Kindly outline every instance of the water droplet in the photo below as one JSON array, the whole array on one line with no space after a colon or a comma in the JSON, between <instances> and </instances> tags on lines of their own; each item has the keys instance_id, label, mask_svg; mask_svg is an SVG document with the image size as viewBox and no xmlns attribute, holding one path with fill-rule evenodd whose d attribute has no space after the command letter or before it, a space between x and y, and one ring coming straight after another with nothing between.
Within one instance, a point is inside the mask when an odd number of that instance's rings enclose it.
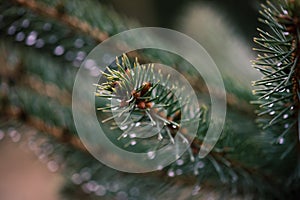
<instances>
[{"instance_id":1,"label":"water droplet","mask_svg":"<svg viewBox=\"0 0 300 200\"><path fill-rule=\"evenodd\" d=\"M117 192L119 189L119 184L117 183L113 183L109 186L109 190L112 192Z\"/></svg>"},{"instance_id":2,"label":"water droplet","mask_svg":"<svg viewBox=\"0 0 300 200\"><path fill-rule=\"evenodd\" d=\"M43 26L43 30L46 31L50 31L52 27L52 24L48 23L45 23Z\"/></svg>"},{"instance_id":3,"label":"water droplet","mask_svg":"<svg viewBox=\"0 0 300 200\"><path fill-rule=\"evenodd\" d=\"M0 141L5 137L5 133L1 130L0 131Z\"/></svg>"},{"instance_id":4,"label":"water droplet","mask_svg":"<svg viewBox=\"0 0 300 200\"><path fill-rule=\"evenodd\" d=\"M88 189L87 184L88 183L84 183L81 187L84 192L88 194L92 192Z\"/></svg>"},{"instance_id":5,"label":"water droplet","mask_svg":"<svg viewBox=\"0 0 300 200\"><path fill-rule=\"evenodd\" d=\"M134 125L137 127L141 125L141 124L142 123L138 122Z\"/></svg>"},{"instance_id":6,"label":"water droplet","mask_svg":"<svg viewBox=\"0 0 300 200\"><path fill-rule=\"evenodd\" d=\"M275 114L275 111L272 111L268 114L273 115Z\"/></svg>"},{"instance_id":7,"label":"water droplet","mask_svg":"<svg viewBox=\"0 0 300 200\"><path fill-rule=\"evenodd\" d=\"M285 125L284 123L284 127L286 130L289 126L289 124L287 122Z\"/></svg>"},{"instance_id":8,"label":"water droplet","mask_svg":"<svg viewBox=\"0 0 300 200\"><path fill-rule=\"evenodd\" d=\"M125 126L121 126L120 129L123 130L127 129L128 127L126 124Z\"/></svg>"},{"instance_id":9,"label":"water droplet","mask_svg":"<svg viewBox=\"0 0 300 200\"><path fill-rule=\"evenodd\" d=\"M24 19L21 24L22 27L24 28L28 28L30 24L30 21L28 19Z\"/></svg>"},{"instance_id":10,"label":"water droplet","mask_svg":"<svg viewBox=\"0 0 300 200\"><path fill-rule=\"evenodd\" d=\"M87 181L91 179L91 174L89 168L83 168L80 173L81 178L82 180Z\"/></svg>"},{"instance_id":11,"label":"water droplet","mask_svg":"<svg viewBox=\"0 0 300 200\"><path fill-rule=\"evenodd\" d=\"M163 168L163 166L162 165L158 165L157 168L157 170L162 170Z\"/></svg>"},{"instance_id":12,"label":"water droplet","mask_svg":"<svg viewBox=\"0 0 300 200\"><path fill-rule=\"evenodd\" d=\"M52 172L56 172L59 168L59 167L57 163L58 162L56 162L52 160L53 161L49 161L47 164L48 169Z\"/></svg>"},{"instance_id":13,"label":"water droplet","mask_svg":"<svg viewBox=\"0 0 300 200\"><path fill-rule=\"evenodd\" d=\"M96 195L99 196L104 196L106 193L106 188L102 185L98 185L98 187L96 191L95 192Z\"/></svg>"},{"instance_id":14,"label":"water droplet","mask_svg":"<svg viewBox=\"0 0 300 200\"><path fill-rule=\"evenodd\" d=\"M154 151L150 151L146 153L148 154L147 155L149 159L154 159L156 155Z\"/></svg>"},{"instance_id":15,"label":"water droplet","mask_svg":"<svg viewBox=\"0 0 300 200\"><path fill-rule=\"evenodd\" d=\"M54 49L54 54L58 56L59 56L63 55L64 51L65 51L63 46L60 45L58 46Z\"/></svg>"},{"instance_id":16,"label":"water droplet","mask_svg":"<svg viewBox=\"0 0 300 200\"><path fill-rule=\"evenodd\" d=\"M16 39L15 37L16 41L20 42L24 40L25 36L26 35L22 32L20 32L16 35Z\"/></svg>"},{"instance_id":17,"label":"water droplet","mask_svg":"<svg viewBox=\"0 0 300 200\"><path fill-rule=\"evenodd\" d=\"M127 193L123 191L119 191L116 196L116 200L127 200L128 198L128 194Z\"/></svg>"},{"instance_id":18,"label":"water droplet","mask_svg":"<svg viewBox=\"0 0 300 200\"><path fill-rule=\"evenodd\" d=\"M293 110L294 108L294 106L291 106L290 110Z\"/></svg>"},{"instance_id":19,"label":"water droplet","mask_svg":"<svg viewBox=\"0 0 300 200\"><path fill-rule=\"evenodd\" d=\"M284 92L285 90L286 89L282 89L281 91L280 89L280 92Z\"/></svg>"},{"instance_id":20,"label":"water droplet","mask_svg":"<svg viewBox=\"0 0 300 200\"><path fill-rule=\"evenodd\" d=\"M77 48L82 48L84 44L84 42L81 38L77 38L74 43L74 46Z\"/></svg>"},{"instance_id":21,"label":"water droplet","mask_svg":"<svg viewBox=\"0 0 300 200\"><path fill-rule=\"evenodd\" d=\"M134 140L133 139L130 143L131 147L132 146L136 145L136 141Z\"/></svg>"},{"instance_id":22,"label":"water droplet","mask_svg":"<svg viewBox=\"0 0 300 200\"><path fill-rule=\"evenodd\" d=\"M290 93L290 90L288 89L285 90L287 91L285 92Z\"/></svg>"},{"instance_id":23,"label":"water droplet","mask_svg":"<svg viewBox=\"0 0 300 200\"><path fill-rule=\"evenodd\" d=\"M81 51L77 52L77 54L76 59L80 61L84 60L85 56L86 58L86 53L82 51Z\"/></svg>"},{"instance_id":24,"label":"water droplet","mask_svg":"<svg viewBox=\"0 0 300 200\"><path fill-rule=\"evenodd\" d=\"M288 11L287 10L283 10L283 14L288 15Z\"/></svg>"},{"instance_id":25,"label":"water droplet","mask_svg":"<svg viewBox=\"0 0 300 200\"><path fill-rule=\"evenodd\" d=\"M82 182L80 175L77 173L76 173L72 175L71 178L72 182L77 185L81 184Z\"/></svg>"},{"instance_id":26,"label":"water droplet","mask_svg":"<svg viewBox=\"0 0 300 200\"><path fill-rule=\"evenodd\" d=\"M269 96L265 97L266 100L270 99L269 98Z\"/></svg>"},{"instance_id":27,"label":"water droplet","mask_svg":"<svg viewBox=\"0 0 300 200\"><path fill-rule=\"evenodd\" d=\"M136 138L136 134L134 133L133 133L128 136L131 138Z\"/></svg>"},{"instance_id":28,"label":"water droplet","mask_svg":"<svg viewBox=\"0 0 300 200\"><path fill-rule=\"evenodd\" d=\"M86 69L90 69L96 65L96 62L92 59L87 59L84 64L84 66Z\"/></svg>"},{"instance_id":29,"label":"water droplet","mask_svg":"<svg viewBox=\"0 0 300 200\"><path fill-rule=\"evenodd\" d=\"M289 32L284 32L282 33L286 36L289 35Z\"/></svg>"},{"instance_id":30,"label":"water droplet","mask_svg":"<svg viewBox=\"0 0 300 200\"><path fill-rule=\"evenodd\" d=\"M173 170L169 170L168 173L169 178L170 177L174 177L175 175L174 171Z\"/></svg>"},{"instance_id":31,"label":"water droplet","mask_svg":"<svg viewBox=\"0 0 300 200\"><path fill-rule=\"evenodd\" d=\"M180 169L177 169L176 171L176 175L182 175L183 173L184 172Z\"/></svg>"},{"instance_id":32,"label":"water droplet","mask_svg":"<svg viewBox=\"0 0 300 200\"><path fill-rule=\"evenodd\" d=\"M38 48L42 48L43 47L45 43L43 39L37 39L36 44L35 42L35 47Z\"/></svg>"},{"instance_id":33,"label":"water droplet","mask_svg":"<svg viewBox=\"0 0 300 200\"><path fill-rule=\"evenodd\" d=\"M16 32L16 26L13 25L9 27L7 31L7 34L10 35L14 35Z\"/></svg>"},{"instance_id":34,"label":"water droplet","mask_svg":"<svg viewBox=\"0 0 300 200\"><path fill-rule=\"evenodd\" d=\"M274 104L272 103L267 107L271 107L270 108L274 106Z\"/></svg>"},{"instance_id":35,"label":"water droplet","mask_svg":"<svg viewBox=\"0 0 300 200\"><path fill-rule=\"evenodd\" d=\"M93 181L89 181L86 185L86 187L89 191L94 192L98 189L99 186L98 186L97 182L92 180Z\"/></svg>"},{"instance_id":36,"label":"water droplet","mask_svg":"<svg viewBox=\"0 0 300 200\"><path fill-rule=\"evenodd\" d=\"M35 44L36 42L37 36L37 32L33 31L27 36L26 40L25 44L26 42L26 45L31 46Z\"/></svg>"},{"instance_id":37,"label":"water droplet","mask_svg":"<svg viewBox=\"0 0 300 200\"><path fill-rule=\"evenodd\" d=\"M184 164L184 161L182 159L178 159L176 162L177 165L180 166Z\"/></svg>"},{"instance_id":38,"label":"water droplet","mask_svg":"<svg viewBox=\"0 0 300 200\"><path fill-rule=\"evenodd\" d=\"M277 64L278 67L282 65L282 62L280 62L278 63Z\"/></svg>"},{"instance_id":39,"label":"water droplet","mask_svg":"<svg viewBox=\"0 0 300 200\"><path fill-rule=\"evenodd\" d=\"M283 144L284 142L284 138L280 137L278 141L279 144Z\"/></svg>"},{"instance_id":40,"label":"water droplet","mask_svg":"<svg viewBox=\"0 0 300 200\"><path fill-rule=\"evenodd\" d=\"M65 55L65 59L68 61L73 61L75 57L75 53L71 51L67 51Z\"/></svg>"},{"instance_id":41,"label":"water droplet","mask_svg":"<svg viewBox=\"0 0 300 200\"><path fill-rule=\"evenodd\" d=\"M205 165L204 162L200 161L198 162L197 162L196 166L198 166L196 167L200 169L204 168Z\"/></svg>"},{"instance_id":42,"label":"water droplet","mask_svg":"<svg viewBox=\"0 0 300 200\"><path fill-rule=\"evenodd\" d=\"M283 119L286 119L290 116L288 114L284 114L283 117Z\"/></svg>"}]
</instances>

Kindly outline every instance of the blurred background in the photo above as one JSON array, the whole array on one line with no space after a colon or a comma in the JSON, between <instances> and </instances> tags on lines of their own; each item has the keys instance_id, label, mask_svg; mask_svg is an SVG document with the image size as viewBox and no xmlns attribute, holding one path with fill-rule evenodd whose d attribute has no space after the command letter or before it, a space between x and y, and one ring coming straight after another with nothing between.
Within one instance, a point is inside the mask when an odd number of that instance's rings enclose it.
<instances>
[{"instance_id":1,"label":"blurred background","mask_svg":"<svg viewBox=\"0 0 300 200\"><path fill-rule=\"evenodd\" d=\"M234 72L240 74L240 83L250 92L251 88L250 84L251 80L255 80L259 75L250 67L250 60L254 58L254 54L251 49L254 45L251 38L256 35L257 19L260 0L162 0L132 0L128 1L120 0L102 0L100 2L115 10L121 15L138 22L143 26L156 26L174 29L185 33L200 42L210 54L221 69L225 77L235 76ZM0 200L60 200L58 193L62 182L62 178L56 167L48 163L43 163L43 159L38 157L26 144L28 138L19 136L18 132L33 131L21 129L22 130L13 131L9 134L4 134L0 129ZM2 34L1 37L7 37Z\"/></svg>"}]
</instances>

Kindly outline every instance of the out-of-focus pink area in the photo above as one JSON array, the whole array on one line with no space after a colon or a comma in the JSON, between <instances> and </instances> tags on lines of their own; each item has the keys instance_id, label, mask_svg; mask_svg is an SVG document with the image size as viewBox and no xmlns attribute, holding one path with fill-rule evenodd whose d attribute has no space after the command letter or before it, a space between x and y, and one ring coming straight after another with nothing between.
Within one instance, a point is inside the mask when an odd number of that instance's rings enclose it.
<instances>
[{"instance_id":1,"label":"out-of-focus pink area","mask_svg":"<svg viewBox=\"0 0 300 200\"><path fill-rule=\"evenodd\" d=\"M19 144L14 143L8 139L3 140L5 141L0 141L0 200L59 200L59 190L61 185L62 179L58 173L54 173L50 172L44 164L40 162L34 154L26 148Z\"/></svg>"}]
</instances>

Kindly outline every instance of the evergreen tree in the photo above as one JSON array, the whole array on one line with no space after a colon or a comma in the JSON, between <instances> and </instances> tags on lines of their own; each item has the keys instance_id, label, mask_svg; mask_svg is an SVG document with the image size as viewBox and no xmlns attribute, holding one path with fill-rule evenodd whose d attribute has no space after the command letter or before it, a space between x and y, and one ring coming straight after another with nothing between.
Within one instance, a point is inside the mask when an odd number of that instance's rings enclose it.
<instances>
[{"instance_id":1,"label":"evergreen tree","mask_svg":"<svg viewBox=\"0 0 300 200\"><path fill-rule=\"evenodd\" d=\"M179 158L175 145L173 151L178 158L175 162L154 172L142 174L134 174L117 171L106 166L91 156L80 140L75 127L71 110L72 92L75 77L79 67L93 48L111 36L128 29L138 27L136 23L121 17L116 12L95 0L80 1L16 0L7 1L0 0L0 58L2 65L0 71L0 106L1 110L0 127L3 132L9 134L15 131L24 135L31 130L34 134L29 136L29 144L39 145L36 154L46 156L51 170L60 165L61 172L65 177L65 184L62 189L62 196L66 199L207 199L206 193L212 190L219 191L215 198L231 198L235 197L259 199L297 199L299 195L300 159L299 112L300 4L300 0L274 0L261 6L261 17L262 27L258 28L259 36L253 40L258 44L255 50L258 54L252 65L262 73L262 78L253 82L255 97L243 86L238 85L234 77L228 71L224 80L227 92L228 112L224 129L216 145L205 158L198 155L210 122L211 109L208 101L209 95L206 87L201 77L195 75L188 62L176 55L166 52L154 49L131 52L118 58L102 72L103 77L95 86L96 108L100 123L108 129L113 129L110 138L116 145L134 152L145 151L149 154L149 159L155 157L154 150L168 143L175 143L175 136L181 124L180 117L183 113L188 117L186 122L199 125L196 137L191 139L188 132L177 133L183 142L187 141L191 143L184 154ZM164 87L168 82L168 74L157 72L150 66L146 67L138 63L146 63L150 60L173 66L188 78L194 90L201 95L201 108L197 110L189 104L189 98L183 98L183 109L175 95ZM137 132L144 132L142 124L149 125L163 124L152 138L139 140L131 132L133 126ZM122 133L113 121L116 116L121 118L120 124L125 126ZM107 98L115 98L119 103L107 106ZM87 66L85 71L98 74L92 68ZM182 93L180 86L175 84L171 86ZM134 117L137 121L130 121L129 117ZM166 82L155 81L160 78ZM110 112L117 108L117 113ZM258 116L253 115L255 109Z\"/></svg>"}]
</instances>

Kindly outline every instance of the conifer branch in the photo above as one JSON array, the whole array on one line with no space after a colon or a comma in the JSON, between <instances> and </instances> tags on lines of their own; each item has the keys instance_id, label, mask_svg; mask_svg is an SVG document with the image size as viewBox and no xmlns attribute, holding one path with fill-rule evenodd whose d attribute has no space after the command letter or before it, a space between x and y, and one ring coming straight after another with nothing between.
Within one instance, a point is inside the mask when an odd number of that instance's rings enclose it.
<instances>
[{"instance_id":1,"label":"conifer branch","mask_svg":"<svg viewBox=\"0 0 300 200\"><path fill-rule=\"evenodd\" d=\"M25 7L40 15L48 17L56 20L66 24L68 26L74 29L90 36L94 39L99 42L101 42L108 38L108 34L106 32L102 31L95 27L90 26L90 24L79 19L74 16L71 16L64 13L63 8L59 7L53 7L47 6L47 5L40 2L38 2L34 0L13 0L11 1L15 2L21 6ZM64 6L65 5L61 5L59 6Z\"/></svg>"}]
</instances>

